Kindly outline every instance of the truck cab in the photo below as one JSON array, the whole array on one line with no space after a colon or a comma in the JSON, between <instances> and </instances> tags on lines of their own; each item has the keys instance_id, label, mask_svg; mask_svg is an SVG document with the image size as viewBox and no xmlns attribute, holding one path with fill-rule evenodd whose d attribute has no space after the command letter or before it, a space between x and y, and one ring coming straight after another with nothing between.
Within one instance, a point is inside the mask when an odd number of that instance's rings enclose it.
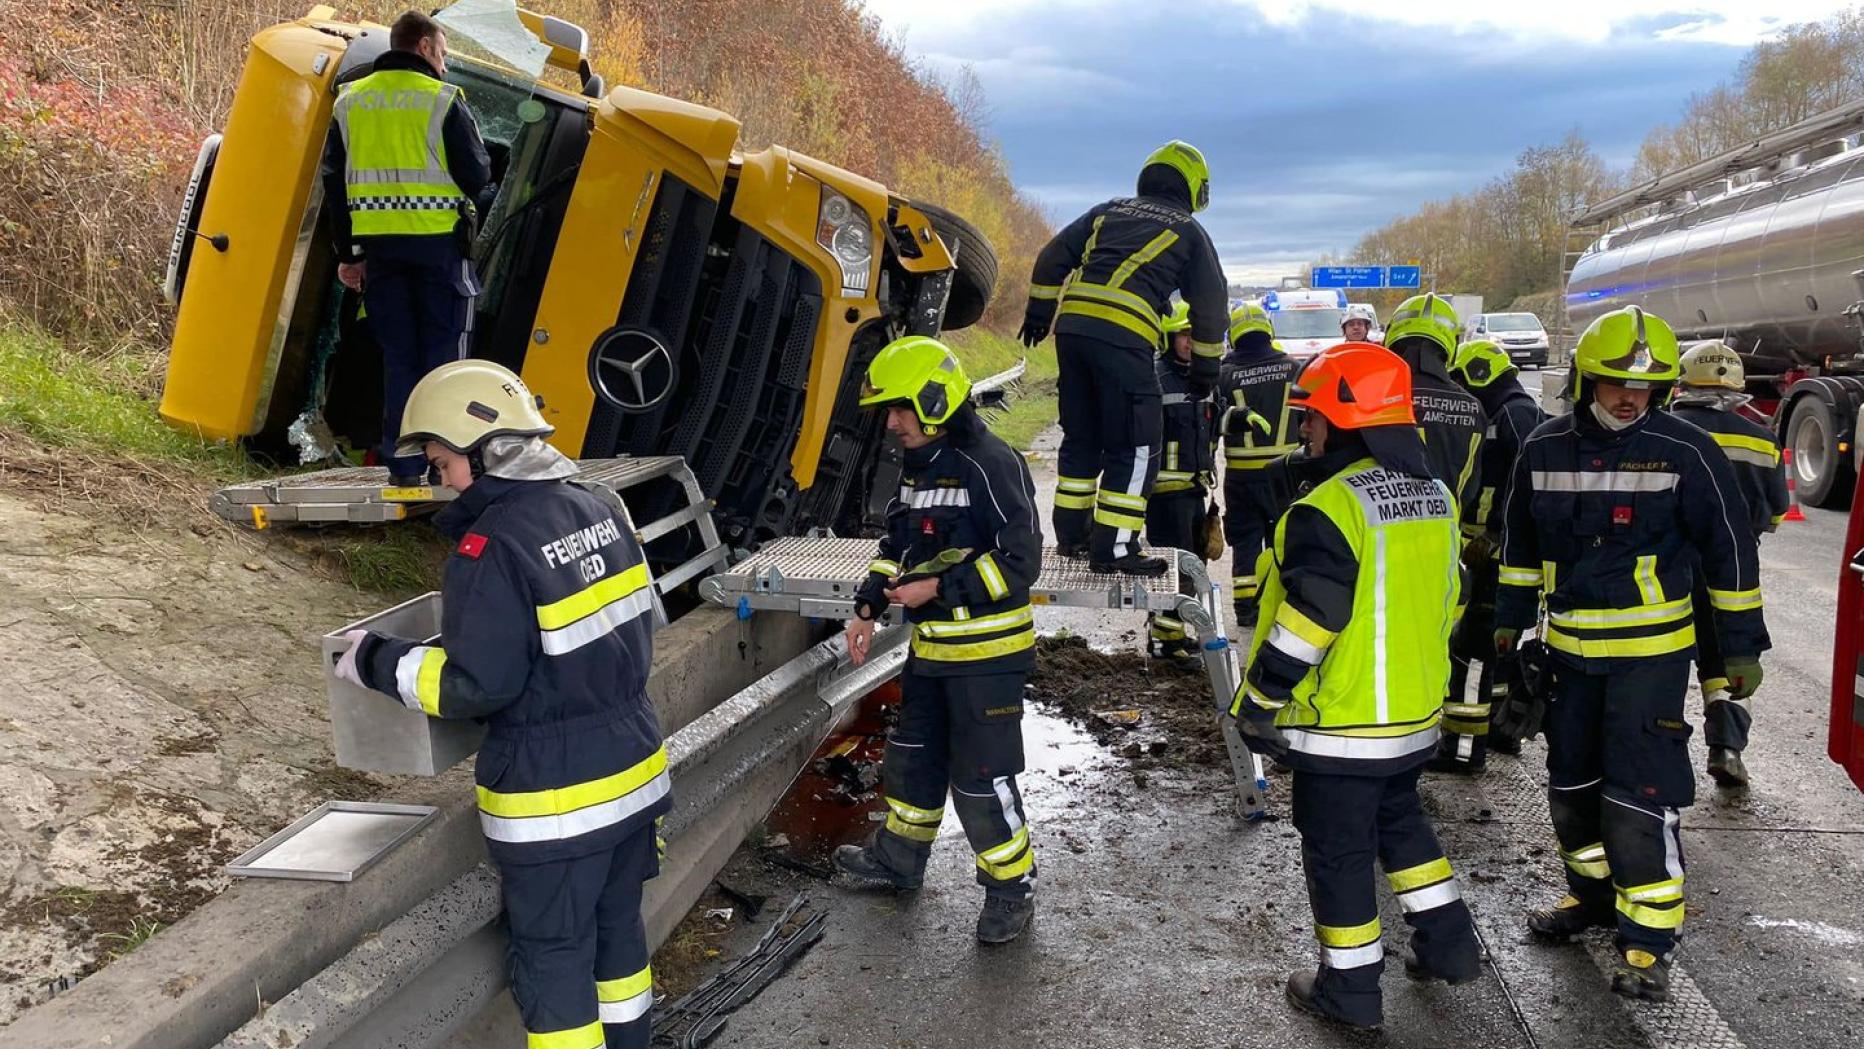
<instances>
[{"instance_id":1,"label":"truck cab","mask_svg":"<svg viewBox=\"0 0 1864 1049\"><path fill-rule=\"evenodd\" d=\"M543 400L556 447L575 458L680 455L692 465L727 541L740 547L808 529L857 532L872 514L867 493L884 445L877 418L855 409L864 366L892 337L964 327L981 317L996 277L991 246L958 216L904 199L871 180L779 146L742 151L737 119L715 109L625 86L610 90L588 71L586 33L569 23L523 11L522 22L552 49L548 62L579 90L456 53L445 78L464 89L492 156L498 194L480 220L472 255L481 283L470 353L512 367ZM387 44L386 27L338 20L332 7L316 6L305 17L256 34L223 132L205 143L178 225L168 287L178 313L160 414L172 425L210 440L237 441L279 461L330 462L341 448L370 448L382 428L379 359L356 296L339 285L326 224L318 168L339 84L363 75Z\"/></svg>"}]
</instances>

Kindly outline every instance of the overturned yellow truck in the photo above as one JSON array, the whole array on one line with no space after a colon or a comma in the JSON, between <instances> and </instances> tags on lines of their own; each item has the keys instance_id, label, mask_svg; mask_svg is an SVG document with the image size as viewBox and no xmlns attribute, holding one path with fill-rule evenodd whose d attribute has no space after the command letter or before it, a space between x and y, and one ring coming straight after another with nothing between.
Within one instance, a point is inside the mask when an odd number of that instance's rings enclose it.
<instances>
[{"instance_id":1,"label":"overturned yellow truck","mask_svg":"<svg viewBox=\"0 0 1864 1049\"><path fill-rule=\"evenodd\" d=\"M606 88L588 66L587 34L572 23L520 10L521 23L550 48L548 63L581 85L581 92L456 53L445 78L463 88L481 122L499 191L480 222L473 254L484 291L477 301L472 354L513 367L543 399L558 448L574 457L680 455L693 467L726 541L745 548L773 535L857 531L873 512L876 466L883 456L878 420L855 410L864 366L894 336L967 327L983 314L997 276L990 244L959 216L908 200L863 177L778 146L741 151L739 121L720 111L629 87ZM178 311L161 413L172 426L285 459L304 419L317 415L354 448L370 447L380 427L379 355L336 276L317 171L339 84L364 74L388 43L386 27L338 20L332 7L316 6L303 18L256 34L223 132L204 143L177 227L166 288Z\"/></svg>"}]
</instances>

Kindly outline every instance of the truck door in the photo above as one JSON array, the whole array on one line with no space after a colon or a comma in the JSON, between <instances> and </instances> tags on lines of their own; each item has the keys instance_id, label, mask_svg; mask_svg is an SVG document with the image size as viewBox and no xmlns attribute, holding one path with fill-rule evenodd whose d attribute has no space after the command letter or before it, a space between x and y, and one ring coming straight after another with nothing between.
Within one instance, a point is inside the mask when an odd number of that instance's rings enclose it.
<instances>
[{"instance_id":1,"label":"truck door","mask_svg":"<svg viewBox=\"0 0 1864 1049\"><path fill-rule=\"evenodd\" d=\"M1864 485L1859 485L1854 493L1844 549L1846 560L1839 577L1828 753L1831 759L1843 766L1854 783L1864 791Z\"/></svg>"}]
</instances>

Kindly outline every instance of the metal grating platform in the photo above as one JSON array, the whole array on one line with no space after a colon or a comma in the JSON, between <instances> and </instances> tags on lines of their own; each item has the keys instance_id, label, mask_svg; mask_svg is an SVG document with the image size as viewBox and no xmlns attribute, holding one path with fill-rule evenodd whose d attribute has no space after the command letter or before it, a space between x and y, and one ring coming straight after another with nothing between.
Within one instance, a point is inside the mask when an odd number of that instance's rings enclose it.
<instances>
[{"instance_id":1,"label":"metal grating platform","mask_svg":"<svg viewBox=\"0 0 1864 1049\"><path fill-rule=\"evenodd\" d=\"M855 591L865 579L876 548L873 539L793 538L775 539L729 571L703 581L701 593L708 601L756 610L789 611L822 618L851 618ZM1063 558L1051 548L1044 550L1041 574L1031 592L1032 604L1089 608L1176 611L1181 595L1202 599L1209 584L1200 572L1197 579L1188 578L1175 551L1155 550L1173 567L1157 578L1092 573L1085 561Z\"/></svg>"},{"instance_id":2,"label":"metal grating platform","mask_svg":"<svg viewBox=\"0 0 1864 1049\"><path fill-rule=\"evenodd\" d=\"M396 521L454 499L458 493L442 485L391 486L387 467L344 467L244 483L219 490L210 501L211 508L224 519L262 529L276 523L379 523ZM581 480L605 485L618 491L685 468L678 456L583 460Z\"/></svg>"}]
</instances>

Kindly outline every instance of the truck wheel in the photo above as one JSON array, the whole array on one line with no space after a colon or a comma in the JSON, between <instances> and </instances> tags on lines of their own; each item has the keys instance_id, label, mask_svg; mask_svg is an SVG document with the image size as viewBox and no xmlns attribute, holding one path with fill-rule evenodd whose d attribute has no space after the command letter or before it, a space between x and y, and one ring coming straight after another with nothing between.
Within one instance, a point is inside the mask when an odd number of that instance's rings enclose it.
<instances>
[{"instance_id":1,"label":"truck wheel","mask_svg":"<svg viewBox=\"0 0 1864 1049\"><path fill-rule=\"evenodd\" d=\"M915 201L913 206L925 214L935 230L949 243L955 240L958 245L955 271L941 330L956 330L971 326L981 319L994 293L999 267L998 257L986 236L975 226L948 209Z\"/></svg>"},{"instance_id":2,"label":"truck wheel","mask_svg":"<svg viewBox=\"0 0 1864 1049\"><path fill-rule=\"evenodd\" d=\"M1837 428L1832 408L1817 396L1806 396L1795 403L1786 431L1786 446L1793 452L1792 478L1799 498L1804 504L1832 508L1841 507L1847 502L1853 478L1848 457L1839 452L1837 445Z\"/></svg>"}]
</instances>

